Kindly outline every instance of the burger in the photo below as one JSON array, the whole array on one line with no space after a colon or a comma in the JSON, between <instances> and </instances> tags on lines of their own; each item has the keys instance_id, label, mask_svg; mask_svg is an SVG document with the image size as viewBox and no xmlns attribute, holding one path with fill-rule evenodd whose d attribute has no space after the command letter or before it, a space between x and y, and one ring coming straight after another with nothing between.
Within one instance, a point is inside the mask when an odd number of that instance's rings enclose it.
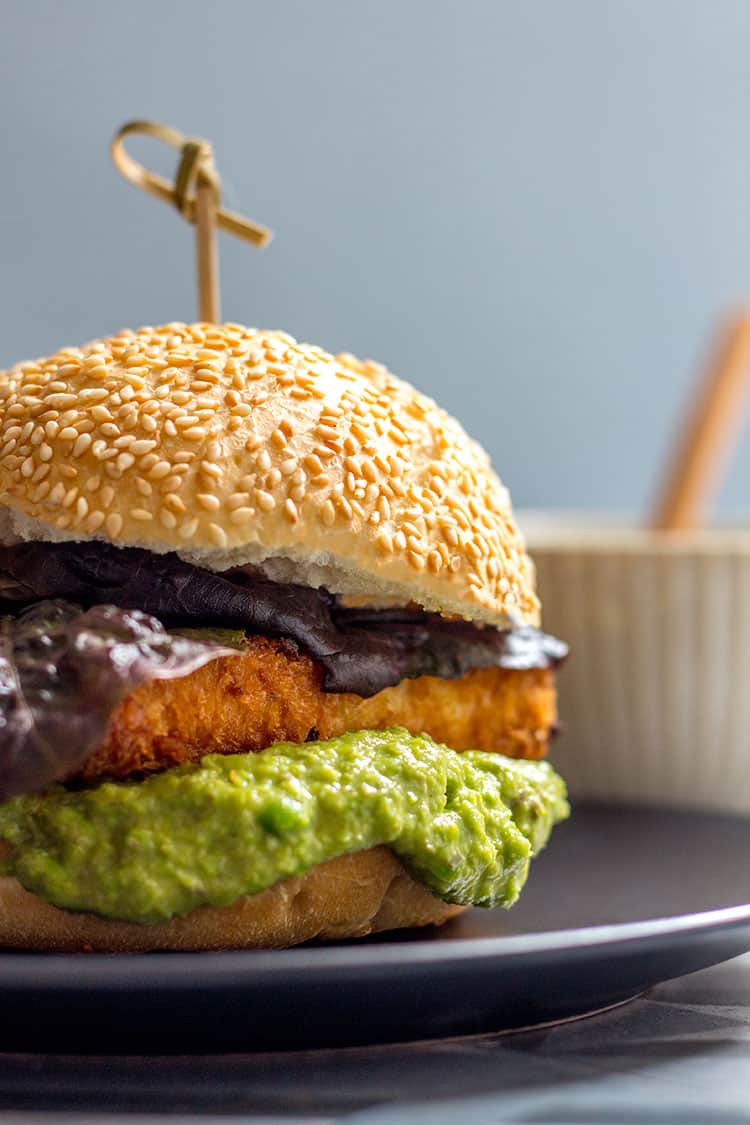
<instances>
[{"instance_id":1,"label":"burger","mask_svg":"<svg viewBox=\"0 0 750 1125\"><path fill-rule=\"evenodd\" d=\"M541 632L533 572L504 490L482 449L439 406L378 364L300 344L284 333L240 326L173 323L129 331L8 369L0 382L0 946L35 950L122 951L276 947L444 922L467 906L511 906L521 890L531 862L568 810L563 782L544 759L556 721L554 673L566 646Z\"/></svg>"}]
</instances>

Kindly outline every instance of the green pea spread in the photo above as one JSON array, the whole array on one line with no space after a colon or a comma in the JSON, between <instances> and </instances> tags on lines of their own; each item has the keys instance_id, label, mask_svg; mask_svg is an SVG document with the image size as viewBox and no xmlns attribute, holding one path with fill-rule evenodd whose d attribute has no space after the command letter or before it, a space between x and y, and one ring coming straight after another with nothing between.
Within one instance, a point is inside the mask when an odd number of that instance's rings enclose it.
<instances>
[{"instance_id":1,"label":"green pea spread","mask_svg":"<svg viewBox=\"0 0 750 1125\"><path fill-rule=\"evenodd\" d=\"M449 903L510 906L519 896L532 857L544 846L554 824L569 815L564 783L547 762L521 761L479 751L458 752L401 729L358 731L331 740L301 744L279 743L259 753L206 756L198 765L175 768L139 781L105 782L89 789L70 790L58 785L42 793L15 798L0 807L0 838L12 845L0 870L16 876L24 887L57 906L142 924L157 923L202 905L223 906L334 857L384 844L391 847L413 876Z\"/></svg>"}]
</instances>

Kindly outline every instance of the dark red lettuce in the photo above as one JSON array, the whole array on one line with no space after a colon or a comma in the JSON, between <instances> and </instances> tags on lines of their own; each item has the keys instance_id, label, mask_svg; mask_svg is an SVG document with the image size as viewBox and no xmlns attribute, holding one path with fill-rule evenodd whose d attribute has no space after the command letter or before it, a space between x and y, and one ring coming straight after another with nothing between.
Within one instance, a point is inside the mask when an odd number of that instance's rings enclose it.
<instances>
[{"instance_id":1,"label":"dark red lettuce","mask_svg":"<svg viewBox=\"0 0 750 1125\"><path fill-rule=\"evenodd\" d=\"M323 690L330 692L353 692L367 697L406 678L431 675L454 679L474 667L498 666L517 669L555 666L567 653L566 645L528 626L506 631L448 619L418 610L359 610L342 608L326 590L279 584L238 571L216 573L190 565L173 554L158 555L142 549L122 549L100 543L28 543L0 549L0 607L7 610L42 599L60 597L88 606L105 603L149 612L168 627L220 626L292 640L323 666Z\"/></svg>"},{"instance_id":2,"label":"dark red lettuce","mask_svg":"<svg viewBox=\"0 0 750 1125\"><path fill-rule=\"evenodd\" d=\"M158 620L144 613L100 605L85 611L67 602L45 600L25 609L17 616L0 619L0 801L24 792L35 791L76 772L103 738L115 707L145 680L183 677L219 656L237 653L213 644L168 634Z\"/></svg>"}]
</instances>

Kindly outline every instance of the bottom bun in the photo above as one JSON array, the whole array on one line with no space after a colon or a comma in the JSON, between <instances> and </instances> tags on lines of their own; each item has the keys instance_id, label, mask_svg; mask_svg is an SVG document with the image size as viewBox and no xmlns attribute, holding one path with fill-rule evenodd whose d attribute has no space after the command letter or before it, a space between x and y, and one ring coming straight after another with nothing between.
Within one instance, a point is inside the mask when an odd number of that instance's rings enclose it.
<instances>
[{"instance_id":1,"label":"bottom bun","mask_svg":"<svg viewBox=\"0 0 750 1125\"><path fill-rule=\"evenodd\" d=\"M313 939L341 940L399 928L441 924L466 908L441 901L413 879L388 847L381 846L333 859L314 867L301 876L289 878L256 895L242 897L227 907L199 907L186 915L157 925L144 926L56 908L23 888L14 877L0 877L0 947L51 952L142 952L154 950L196 951L286 947Z\"/></svg>"}]
</instances>

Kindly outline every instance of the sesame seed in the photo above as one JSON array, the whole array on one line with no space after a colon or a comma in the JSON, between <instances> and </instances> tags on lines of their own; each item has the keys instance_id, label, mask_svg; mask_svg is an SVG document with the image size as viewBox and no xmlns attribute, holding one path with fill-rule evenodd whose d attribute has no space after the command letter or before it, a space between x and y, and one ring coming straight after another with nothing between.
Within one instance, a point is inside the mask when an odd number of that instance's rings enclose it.
<instances>
[{"instance_id":1,"label":"sesame seed","mask_svg":"<svg viewBox=\"0 0 750 1125\"><path fill-rule=\"evenodd\" d=\"M194 536L198 528L198 519L192 519L185 522L180 526L179 533L180 537L184 540L188 540Z\"/></svg>"},{"instance_id":2,"label":"sesame seed","mask_svg":"<svg viewBox=\"0 0 750 1125\"><path fill-rule=\"evenodd\" d=\"M46 404L57 409L63 409L77 405L77 395L69 393L55 393L46 397Z\"/></svg>"},{"instance_id":3,"label":"sesame seed","mask_svg":"<svg viewBox=\"0 0 750 1125\"><path fill-rule=\"evenodd\" d=\"M222 474L222 470L220 466L210 461L201 461L200 472L214 479L221 479Z\"/></svg>"},{"instance_id":4,"label":"sesame seed","mask_svg":"<svg viewBox=\"0 0 750 1125\"><path fill-rule=\"evenodd\" d=\"M263 511L270 512L275 508L276 502L273 496L266 491L259 489L255 489L255 498L258 505Z\"/></svg>"},{"instance_id":5,"label":"sesame seed","mask_svg":"<svg viewBox=\"0 0 750 1125\"><path fill-rule=\"evenodd\" d=\"M164 498L163 505L178 514L183 514L186 510L186 506L180 497L173 493L169 493Z\"/></svg>"},{"instance_id":6,"label":"sesame seed","mask_svg":"<svg viewBox=\"0 0 750 1125\"><path fill-rule=\"evenodd\" d=\"M140 456L148 453L156 447L158 443L154 440L142 439L132 441L130 448L130 452L137 456Z\"/></svg>"},{"instance_id":7,"label":"sesame seed","mask_svg":"<svg viewBox=\"0 0 750 1125\"><path fill-rule=\"evenodd\" d=\"M159 480L170 475L172 468L169 462L162 460L157 462L148 472L149 479L154 480Z\"/></svg>"},{"instance_id":8,"label":"sesame seed","mask_svg":"<svg viewBox=\"0 0 750 1125\"><path fill-rule=\"evenodd\" d=\"M82 404L93 404L100 403L108 398L108 391L104 388L83 388L78 395L78 401Z\"/></svg>"},{"instance_id":9,"label":"sesame seed","mask_svg":"<svg viewBox=\"0 0 750 1125\"><path fill-rule=\"evenodd\" d=\"M209 537L216 546L222 548L226 547L228 543L228 540L225 532L217 523L209 523L208 528Z\"/></svg>"},{"instance_id":10,"label":"sesame seed","mask_svg":"<svg viewBox=\"0 0 750 1125\"><path fill-rule=\"evenodd\" d=\"M250 499L250 494L247 492L237 492L232 494L226 502L227 509L231 511L239 507L246 506Z\"/></svg>"},{"instance_id":11,"label":"sesame seed","mask_svg":"<svg viewBox=\"0 0 750 1125\"><path fill-rule=\"evenodd\" d=\"M82 456L92 443L91 437L89 433L83 433L77 437L74 443L72 452L74 457L78 458ZM50 449L50 457L52 451Z\"/></svg>"},{"instance_id":12,"label":"sesame seed","mask_svg":"<svg viewBox=\"0 0 750 1125\"><path fill-rule=\"evenodd\" d=\"M200 506L209 511L215 511L219 510L221 506L221 502L215 495L208 493L198 493L196 498Z\"/></svg>"},{"instance_id":13,"label":"sesame seed","mask_svg":"<svg viewBox=\"0 0 750 1125\"><path fill-rule=\"evenodd\" d=\"M31 502L38 503L46 497L50 490L50 482L45 480L41 482L31 495Z\"/></svg>"},{"instance_id":14,"label":"sesame seed","mask_svg":"<svg viewBox=\"0 0 750 1125\"><path fill-rule=\"evenodd\" d=\"M323 465L318 456L314 454L307 454L304 459L304 464L313 475L317 475L323 472Z\"/></svg>"},{"instance_id":15,"label":"sesame seed","mask_svg":"<svg viewBox=\"0 0 750 1125\"><path fill-rule=\"evenodd\" d=\"M203 427L195 426L183 431L183 435L187 441L198 442L204 440L207 435L207 431Z\"/></svg>"},{"instance_id":16,"label":"sesame seed","mask_svg":"<svg viewBox=\"0 0 750 1125\"><path fill-rule=\"evenodd\" d=\"M36 483L48 475L51 469L51 465L48 463L42 463L37 465L31 477L32 483Z\"/></svg>"}]
</instances>

